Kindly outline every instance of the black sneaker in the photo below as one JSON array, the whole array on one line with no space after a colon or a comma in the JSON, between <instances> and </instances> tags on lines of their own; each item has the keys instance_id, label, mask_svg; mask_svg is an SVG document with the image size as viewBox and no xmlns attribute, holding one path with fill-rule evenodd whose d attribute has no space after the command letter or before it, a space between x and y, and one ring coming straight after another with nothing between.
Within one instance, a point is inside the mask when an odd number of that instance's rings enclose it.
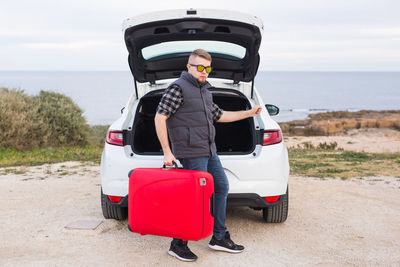
<instances>
[{"instance_id":1,"label":"black sneaker","mask_svg":"<svg viewBox=\"0 0 400 267\"><path fill-rule=\"evenodd\" d=\"M208 245L211 249L233 253L238 253L243 251L244 250L244 246L235 244L230 238L230 235L228 231L227 231L224 238L222 239L217 239L214 235Z\"/></svg>"},{"instance_id":2,"label":"black sneaker","mask_svg":"<svg viewBox=\"0 0 400 267\"><path fill-rule=\"evenodd\" d=\"M197 258L197 256L189 249L187 245L187 241L185 242L180 240L177 244L173 245L174 244L171 244L168 254L177 258L180 260L185 261L195 261Z\"/></svg>"}]
</instances>

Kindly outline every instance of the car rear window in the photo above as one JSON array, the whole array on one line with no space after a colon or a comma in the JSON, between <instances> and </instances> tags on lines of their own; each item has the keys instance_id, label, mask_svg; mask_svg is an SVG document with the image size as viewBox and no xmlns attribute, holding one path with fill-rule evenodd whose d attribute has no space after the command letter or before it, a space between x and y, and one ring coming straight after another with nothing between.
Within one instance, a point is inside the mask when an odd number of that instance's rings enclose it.
<instances>
[{"instance_id":1,"label":"car rear window","mask_svg":"<svg viewBox=\"0 0 400 267\"><path fill-rule=\"evenodd\" d=\"M239 60L244 58L246 54L246 48L239 45L227 42L219 41L187 40L189 41L177 41L165 42L149 46L142 49L142 55L145 60L152 60L160 58L173 57L178 54L185 53L190 53L196 49L201 48L205 50L210 53L215 54L224 55L230 57L230 58Z\"/></svg>"}]
</instances>

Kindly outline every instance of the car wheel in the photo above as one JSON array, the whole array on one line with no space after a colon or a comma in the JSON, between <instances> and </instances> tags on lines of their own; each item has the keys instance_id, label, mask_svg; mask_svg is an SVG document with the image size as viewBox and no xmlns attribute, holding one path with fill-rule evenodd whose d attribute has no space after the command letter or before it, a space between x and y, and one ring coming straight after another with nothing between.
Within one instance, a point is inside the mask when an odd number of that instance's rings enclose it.
<instances>
[{"instance_id":1,"label":"car wheel","mask_svg":"<svg viewBox=\"0 0 400 267\"><path fill-rule=\"evenodd\" d=\"M101 192L101 202L102 210L104 218L108 219L125 220L127 217L127 208L123 207L119 207L115 205L110 204L110 200L108 199L107 195L103 194L102 189Z\"/></svg>"},{"instance_id":2,"label":"car wheel","mask_svg":"<svg viewBox=\"0 0 400 267\"><path fill-rule=\"evenodd\" d=\"M288 211L288 200L289 192L288 187L286 193L286 194L281 196L281 202L278 204L270 207L264 208L263 209L263 217L266 222L271 223L279 223L283 222L287 219Z\"/></svg>"}]
</instances>

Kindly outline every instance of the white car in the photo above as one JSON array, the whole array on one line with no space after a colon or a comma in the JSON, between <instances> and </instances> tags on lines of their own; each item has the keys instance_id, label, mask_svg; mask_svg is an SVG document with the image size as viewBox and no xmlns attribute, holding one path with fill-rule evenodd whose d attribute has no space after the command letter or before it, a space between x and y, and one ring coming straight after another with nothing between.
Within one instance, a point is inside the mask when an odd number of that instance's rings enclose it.
<instances>
[{"instance_id":1,"label":"white car","mask_svg":"<svg viewBox=\"0 0 400 267\"><path fill-rule=\"evenodd\" d=\"M213 87L211 90L214 102L222 109L231 111L249 109L255 105L262 105L262 113L254 117L231 123L215 123L217 151L229 181L228 206L246 206L263 211L263 217L266 222L282 222L286 220L288 212L288 185L289 167L288 154L279 125L270 116L278 114L279 110L275 105L265 105L254 85L254 79L258 68L260 57L258 52L261 41L263 29L262 21L257 17L237 12L207 9L189 10L182 9L157 12L134 17L125 20L123 26L126 45L129 52L129 65L134 78L135 91L131 96L122 111L122 116L109 127L101 161L101 203L104 217L122 220L127 217L129 171L135 168L158 168L163 166L163 154L155 131L154 118L157 106L165 89L185 70L189 54L199 47L211 53L213 70L210 74L208 80Z\"/></svg>"}]
</instances>

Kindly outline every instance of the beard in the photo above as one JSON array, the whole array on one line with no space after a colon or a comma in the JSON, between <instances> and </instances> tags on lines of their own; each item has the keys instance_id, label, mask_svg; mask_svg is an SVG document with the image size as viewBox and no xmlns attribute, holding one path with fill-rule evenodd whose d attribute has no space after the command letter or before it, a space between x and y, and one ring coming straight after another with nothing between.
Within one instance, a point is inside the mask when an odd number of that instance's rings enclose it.
<instances>
[{"instance_id":1,"label":"beard","mask_svg":"<svg viewBox=\"0 0 400 267\"><path fill-rule=\"evenodd\" d=\"M204 83L206 80L206 78L200 77L196 80L200 83Z\"/></svg>"}]
</instances>

